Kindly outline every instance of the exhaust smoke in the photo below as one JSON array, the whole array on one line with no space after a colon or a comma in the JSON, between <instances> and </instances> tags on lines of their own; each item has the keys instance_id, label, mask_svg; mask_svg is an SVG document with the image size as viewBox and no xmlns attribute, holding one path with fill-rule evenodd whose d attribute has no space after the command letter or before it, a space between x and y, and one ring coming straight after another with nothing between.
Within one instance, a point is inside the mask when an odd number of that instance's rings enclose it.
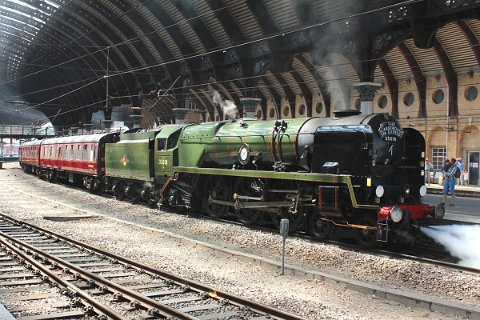
<instances>
[{"instance_id":1,"label":"exhaust smoke","mask_svg":"<svg viewBox=\"0 0 480 320\"><path fill-rule=\"evenodd\" d=\"M448 250L451 255L460 259L459 264L462 265L480 269L480 226L476 225L449 225L447 226L443 226L421 227L421 231L433 239L438 243L443 245Z\"/></svg>"},{"instance_id":2,"label":"exhaust smoke","mask_svg":"<svg viewBox=\"0 0 480 320\"><path fill-rule=\"evenodd\" d=\"M233 101L223 99L219 92L215 91L213 91L212 98L213 102L221 107L225 115L226 114L230 119L234 119L236 118L237 108Z\"/></svg>"}]
</instances>

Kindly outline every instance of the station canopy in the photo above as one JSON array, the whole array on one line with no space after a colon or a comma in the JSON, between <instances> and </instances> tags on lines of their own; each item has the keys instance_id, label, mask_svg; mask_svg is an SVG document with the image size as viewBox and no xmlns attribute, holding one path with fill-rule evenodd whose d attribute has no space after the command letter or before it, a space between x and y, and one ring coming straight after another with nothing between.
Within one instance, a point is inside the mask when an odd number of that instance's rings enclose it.
<instances>
[{"instance_id":1,"label":"station canopy","mask_svg":"<svg viewBox=\"0 0 480 320\"><path fill-rule=\"evenodd\" d=\"M93 113L103 110L108 117L113 107L138 107L147 120L170 122L175 118L172 109L193 106L205 113L205 120L223 112L212 101L212 92L217 91L225 98L241 106L241 98L252 97L262 98L263 109L267 102L294 104L296 96L302 96L308 105L314 96L322 96L328 116L335 107L331 97L334 87L350 102L352 82L380 81L391 86L401 79L412 78L419 86L422 78L430 74L445 74L450 77L459 72L478 70L480 27L478 20L480 5L474 0L352 0L334 1L312 0L0 0L0 123L44 123L49 121L62 126L71 126L89 122Z\"/></svg>"}]
</instances>

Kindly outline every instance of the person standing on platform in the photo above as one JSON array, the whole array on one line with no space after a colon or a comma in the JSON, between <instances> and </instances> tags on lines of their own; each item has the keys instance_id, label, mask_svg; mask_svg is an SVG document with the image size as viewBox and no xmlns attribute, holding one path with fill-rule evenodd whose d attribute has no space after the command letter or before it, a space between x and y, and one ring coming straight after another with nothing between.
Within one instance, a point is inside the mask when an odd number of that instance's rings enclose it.
<instances>
[{"instance_id":1,"label":"person standing on platform","mask_svg":"<svg viewBox=\"0 0 480 320\"><path fill-rule=\"evenodd\" d=\"M433 169L433 165L430 163L428 158L426 158L425 161L425 172L426 184L427 182L430 187L431 173Z\"/></svg>"},{"instance_id":2,"label":"person standing on platform","mask_svg":"<svg viewBox=\"0 0 480 320\"><path fill-rule=\"evenodd\" d=\"M460 156L457 160L456 164L459 169L460 169L460 177L458 183L461 186L465 185L464 184L464 177L463 173L465 170L465 163L463 162L461 157Z\"/></svg>"},{"instance_id":3,"label":"person standing on platform","mask_svg":"<svg viewBox=\"0 0 480 320\"><path fill-rule=\"evenodd\" d=\"M442 183L439 183L443 185L445 180L445 174L448 170L450 167L450 160L448 159L446 159L444 163L444 166L442 168Z\"/></svg>"},{"instance_id":4,"label":"person standing on platform","mask_svg":"<svg viewBox=\"0 0 480 320\"><path fill-rule=\"evenodd\" d=\"M466 170L462 173L465 185L466 186L468 186L469 174L468 170Z\"/></svg>"},{"instance_id":5,"label":"person standing on platform","mask_svg":"<svg viewBox=\"0 0 480 320\"><path fill-rule=\"evenodd\" d=\"M454 206L455 204L455 184L456 180L455 176L459 174L459 169L455 164L457 159L453 158L452 158L450 162L450 166L443 176L445 176L445 180L443 189L442 194L443 192L443 203L445 204L448 192L450 191L450 196L451 194L452 201L449 206Z\"/></svg>"}]
</instances>

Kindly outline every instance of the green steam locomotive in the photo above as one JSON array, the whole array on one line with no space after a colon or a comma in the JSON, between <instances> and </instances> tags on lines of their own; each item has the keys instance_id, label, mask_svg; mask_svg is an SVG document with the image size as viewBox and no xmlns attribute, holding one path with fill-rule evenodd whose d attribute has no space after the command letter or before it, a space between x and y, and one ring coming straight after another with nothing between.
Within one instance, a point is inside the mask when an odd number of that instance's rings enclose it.
<instances>
[{"instance_id":1,"label":"green steam locomotive","mask_svg":"<svg viewBox=\"0 0 480 320\"><path fill-rule=\"evenodd\" d=\"M205 123L164 125L150 131L135 129L123 133L112 142L104 143L105 171L96 177L95 188L113 192L119 198L127 198L175 208L198 210L212 217L235 216L244 224L272 224L278 227L281 219L290 219L290 231L302 230L319 239L326 239L336 227L348 228L361 246L370 247L415 232L415 226L431 218L442 218L446 209L441 205L434 207L422 203L426 191L424 176L425 140L419 132L411 128L401 128L396 120L387 114L373 114L331 118L307 118L267 121L244 119Z\"/></svg>"}]
</instances>

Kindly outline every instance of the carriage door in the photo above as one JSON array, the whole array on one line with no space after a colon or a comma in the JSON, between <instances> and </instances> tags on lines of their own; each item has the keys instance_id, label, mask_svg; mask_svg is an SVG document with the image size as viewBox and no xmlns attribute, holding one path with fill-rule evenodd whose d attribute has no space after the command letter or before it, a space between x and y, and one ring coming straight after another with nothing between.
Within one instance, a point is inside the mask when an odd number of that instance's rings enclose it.
<instances>
[{"instance_id":1,"label":"carriage door","mask_svg":"<svg viewBox=\"0 0 480 320\"><path fill-rule=\"evenodd\" d=\"M480 152L469 152L469 161L468 165L469 175L469 184L471 184L478 185L479 175L479 168Z\"/></svg>"}]
</instances>

